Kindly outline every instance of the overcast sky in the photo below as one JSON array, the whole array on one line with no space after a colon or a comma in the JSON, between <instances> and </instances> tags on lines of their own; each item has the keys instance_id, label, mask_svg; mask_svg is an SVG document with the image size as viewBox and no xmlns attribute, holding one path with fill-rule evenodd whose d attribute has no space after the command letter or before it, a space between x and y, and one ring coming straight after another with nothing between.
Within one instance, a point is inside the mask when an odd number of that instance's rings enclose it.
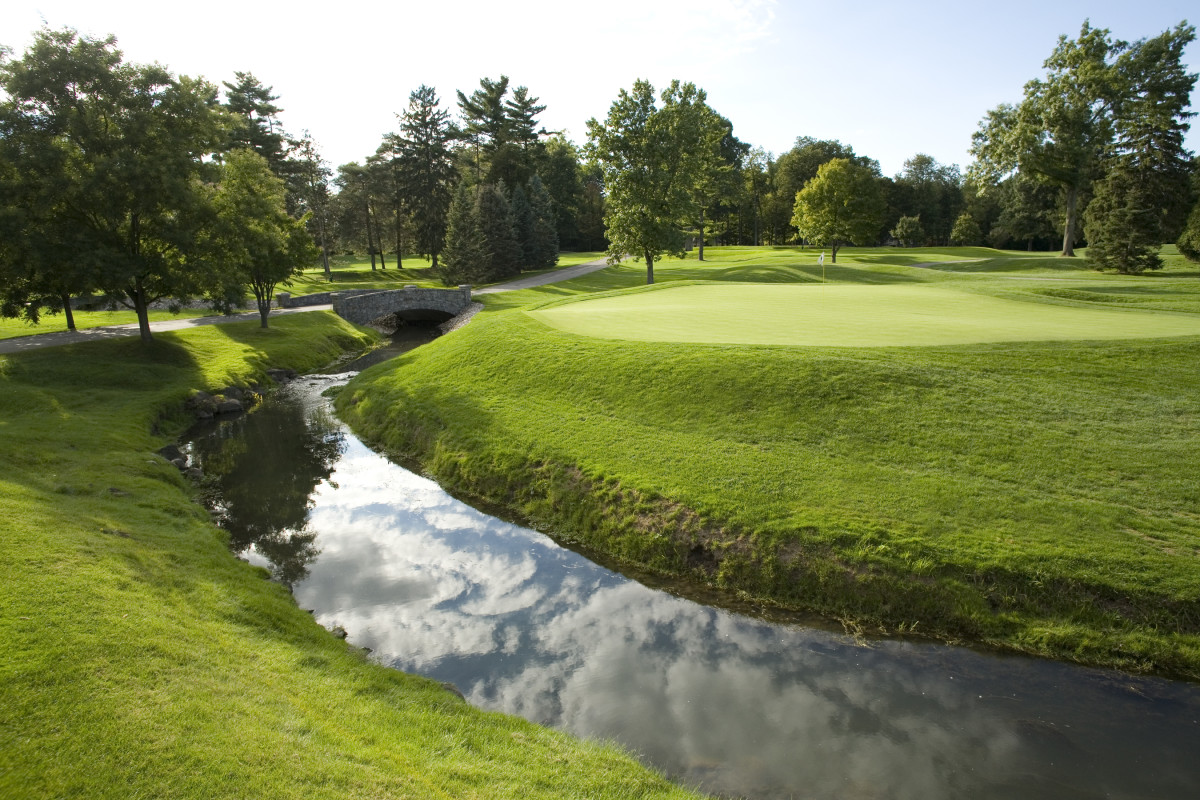
<instances>
[{"instance_id":1,"label":"overcast sky","mask_svg":"<svg viewBox=\"0 0 1200 800\"><path fill-rule=\"evenodd\" d=\"M280 96L281 120L289 132L311 131L327 160L336 165L371 155L418 84L434 85L445 106L456 112L455 90L473 91L481 77L507 75L548 106L541 123L583 144L588 117L603 118L619 90L644 77L659 89L675 77L706 89L710 105L732 121L738 138L778 154L790 148L797 135L837 139L878 160L887 176L902 171L904 161L920 151L966 168L971 136L986 111L1001 103L1020 101L1024 82L1038 76L1060 33L1075 38L1085 17L1126 41L1152 36L1197 13L1195 0L1126 2L1059 0L995 2L789 2L785 0L605 0L589 5L568 2L447 0L262 3L252 0L191 3L132 0L7 0L0 12L0 43L22 53L41 24L99 36L115 33L128 61L161 63L176 73L232 82L234 71L250 71ZM1200 72L1200 45L1192 44L1185 56L1190 72ZM1186 144L1200 150L1200 135L1192 131Z\"/></svg>"}]
</instances>

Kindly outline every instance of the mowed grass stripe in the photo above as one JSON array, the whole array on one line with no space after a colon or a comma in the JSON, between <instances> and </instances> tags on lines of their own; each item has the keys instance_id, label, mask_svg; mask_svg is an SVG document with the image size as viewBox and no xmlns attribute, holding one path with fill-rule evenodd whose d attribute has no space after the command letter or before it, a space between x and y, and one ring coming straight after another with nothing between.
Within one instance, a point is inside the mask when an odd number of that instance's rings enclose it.
<instances>
[{"instance_id":1,"label":"mowed grass stripe","mask_svg":"<svg viewBox=\"0 0 1200 800\"><path fill-rule=\"evenodd\" d=\"M931 346L1001 342L1072 341L1170 337L1200 335L1200 316L1114 308L1083 308L992 296L927 285L773 285L728 283L715 285L678 285L556 304L527 312L538 320L566 332L598 338L681 343L869 347L892 346Z\"/></svg>"}]
</instances>

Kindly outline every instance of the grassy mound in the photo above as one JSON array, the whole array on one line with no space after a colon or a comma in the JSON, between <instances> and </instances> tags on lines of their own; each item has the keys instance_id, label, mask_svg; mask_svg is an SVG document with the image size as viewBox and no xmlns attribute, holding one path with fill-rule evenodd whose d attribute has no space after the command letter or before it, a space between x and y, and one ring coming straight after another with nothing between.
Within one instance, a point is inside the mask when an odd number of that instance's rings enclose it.
<instances>
[{"instance_id":1,"label":"grassy mound","mask_svg":"<svg viewBox=\"0 0 1200 800\"><path fill-rule=\"evenodd\" d=\"M622 341L581 336L546 326L527 313L492 310L459 332L364 374L337 399L340 412L362 433L389 451L418 459L449 489L500 505L562 536L663 572L687 574L727 589L827 613L872 629L921 632L1099 664L1200 678L1200 485L1194 480L1200 435L1200 341L1197 337L888 348L785 347ZM1041 285L996 281L993 294L1027 297L1032 312L1059 313L1081 301L1040 297ZM900 281L922 281L931 269L901 267ZM555 287L542 298L587 293L577 284ZM889 264L862 282L886 282ZM600 279L620 281L625 265ZM493 309L514 304L501 296Z\"/></svg>"},{"instance_id":2,"label":"grassy mound","mask_svg":"<svg viewBox=\"0 0 1200 800\"><path fill-rule=\"evenodd\" d=\"M152 452L186 422L172 413L193 388L216 388L260 379L268 366L312 369L367 341L364 335L327 313L279 317L266 332L249 322L159 335L148 349L135 340L108 341L0 358L0 639L0 797L198 797L625 798L690 796L619 753L511 718L474 710L431 681L379 667L316 625L264 571L235 560L175 469Z\"/></svg>"}]
</instances>

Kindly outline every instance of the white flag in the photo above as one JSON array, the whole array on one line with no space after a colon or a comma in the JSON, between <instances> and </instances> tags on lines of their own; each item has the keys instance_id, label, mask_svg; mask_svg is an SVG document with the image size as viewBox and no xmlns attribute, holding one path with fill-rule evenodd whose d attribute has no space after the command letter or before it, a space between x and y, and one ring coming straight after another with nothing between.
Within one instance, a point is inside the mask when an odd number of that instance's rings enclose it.
<instances>
[{"instance_id":1,"label":"white flag","mask_svg":"<svg viewBox=\"0 0 1200 800\"><path fill-rule=\"evenodd\" d=\"M825 255L823 251L822 252L819 257L818 262L819 265L824 265Z\"/></svg>"}]
</instances>

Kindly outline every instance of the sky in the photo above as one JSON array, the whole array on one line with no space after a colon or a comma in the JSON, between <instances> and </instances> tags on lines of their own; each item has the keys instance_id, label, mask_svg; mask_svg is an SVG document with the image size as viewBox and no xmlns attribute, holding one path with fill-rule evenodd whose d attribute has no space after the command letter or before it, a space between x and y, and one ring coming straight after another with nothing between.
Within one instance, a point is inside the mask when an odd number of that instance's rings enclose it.
<instances>
[{"instance_id":1,"label":"sky","mask_svg":"<svg viewBox=\"0 0 1200 800\"><path fill-rule=\"evenodd\" d=\"M433 85L446 108L457 114L455 91L473 92L482 77L509 76L513 87L524 85L548 107L539 120L582 146L588 118L603 119L619 91L644 77L659 90L676 77L707 90L709 105L730 120L739 139L777 154L788 150L798 136L838 140L879 161L885 175L897 175L911 156L923 152L946 164L969 165L971 135L990 108L1020 101L1024 83L1039 75L1060 34L1076 37L1085 18L1127 42L1155 35L1200 12L1194 1L1016 0L1005 4L973 2L818 2L779 0L606 0L590 5L553 0L348 1L336 4L211 0L197 4L134 0L8 0L0 11L0 42L20 56L42 24L96 36L115 35L127 61L162 64L175 73L233 82L234 71L251 72L278 95L282 124L291 134L309 130L327 161L335 166L371 156L419 84ZM1200 72L1200 43L1192 43L1184 55L1190 73ZM1200 132L1191 131L1185 144L1200 151ZM1200 107L1200 91L1193 94L1193 109Z\"/></svg>"}]
</instances>

